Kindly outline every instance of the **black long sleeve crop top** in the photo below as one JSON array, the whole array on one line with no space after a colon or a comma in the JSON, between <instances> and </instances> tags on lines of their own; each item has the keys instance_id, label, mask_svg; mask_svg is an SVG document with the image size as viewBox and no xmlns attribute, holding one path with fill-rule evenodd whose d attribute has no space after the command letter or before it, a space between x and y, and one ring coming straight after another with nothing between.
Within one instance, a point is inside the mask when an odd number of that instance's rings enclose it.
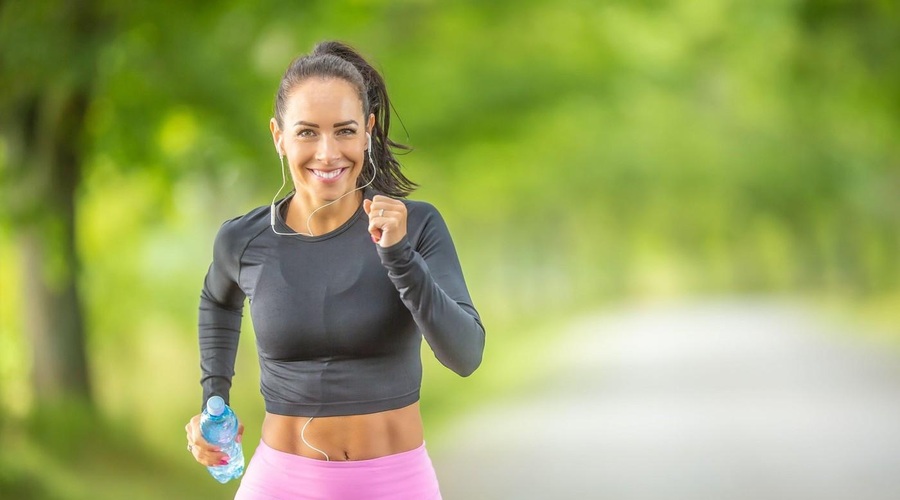
<instances>
[{"instance_id":1,"label":"black long sleeve crop top","mask_svg":"<svg viewBox=\"0 0 900 500\"><path fill-rule=\"evenodd\" d=\"M200 301L199 324L203 401L215 394L229 400L245 297L249 299L260 364L260 388L267 412L296 416L329 416L372 413L403 407L418 400L422 375L420 347L423 336L440 362L462 376L469 376L480 364L484 346L484 328L468 292L449 231L438 211L428 203L405 200L408 212L406 237L387 249L374 244L367 230L368 220L361 206L340 228L321 236L277 235L271 228L269 206L261 207L223 224L215 239L212 262L205 279ZM275 226L278 232L292 232L276 209ZM363 193L370 199L375 194L370 188Z\"/></svg>"}]
</instances>

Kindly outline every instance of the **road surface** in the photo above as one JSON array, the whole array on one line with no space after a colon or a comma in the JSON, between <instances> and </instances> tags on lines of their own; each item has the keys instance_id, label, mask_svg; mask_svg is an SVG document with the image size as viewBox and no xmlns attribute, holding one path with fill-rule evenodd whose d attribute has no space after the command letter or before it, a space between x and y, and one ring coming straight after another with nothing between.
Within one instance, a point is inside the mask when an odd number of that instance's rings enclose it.
<instances>
[{"instance_id":1,"label":"road surface","mask_svg":"<svg viewBox=\"0 0 900 500\"><path fill-rule=\"evenodd\" d=\"M432 455L446 500L519 499L705 500L900 499L900 359L896 354L863 341L808 310L786 302L738 299L665 306L645 306L583 318L562 333L553 353L559 361L540 386L515 399L493 401L455 422ZM522 359L523 371L530 361Z\"/></svg>"}]
</instances>

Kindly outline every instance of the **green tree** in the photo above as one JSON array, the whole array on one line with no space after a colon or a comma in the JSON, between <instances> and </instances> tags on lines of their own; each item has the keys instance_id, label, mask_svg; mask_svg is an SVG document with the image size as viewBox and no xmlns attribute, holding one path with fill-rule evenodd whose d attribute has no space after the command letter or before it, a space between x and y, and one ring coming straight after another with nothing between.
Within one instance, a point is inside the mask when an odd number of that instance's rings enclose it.
<instances>
[{"instance_id":1,"label":"green tree","mask_svg":"<svg viewBox=\"0 0 900 500\"><path fill-rule=\"evenodd\" d=\"M257 117L248 118L249 107L232 97L241 95L241 85L254 78L252 72L233 73L227 78L213 76L214 68L242 63L226 50L259 28L257 23L244 23L247 32L236 38L230 33L208 29L227 15L242 15L238 8L220 11L226 3L194 9L180 2L149 2L111 3L88 0L12 1L0 3L0 138L3 220L15 228L16 242L23 256L24 329L33 353L31 378L38 408L68 401L88 407L92 405L83 299L79 287L81 268L77 243L80 187L86 172L101 153L121 169L150 169L168 185L183 171L161 151L154 131L178 109L179 116L205 117L212 136L240 137ZM238 142L219 148L217 157L246 156L246 144ZM197 163L200 170L217 162L211 157ZM183 141L183 128L175 128L174 141Z\"/></svg>"},{"instance_id":2,"label":"green tree","mask_svg":"<svg viewBox=\"0 0 900 500\"><path fill-rule=\"evenodd\" d=\"M35 395L42 402L55 402L65 398L91 404L91 394L85 345L85 326L78 282L80 265L75 242L77 192L85 164L85 122L93 90L97 46L105 35L105 25L94 2L80 1L47 3L11 1L0 4L0 43L4 48L0 57L0 131L3 135L5 154L2 195L6 203L4 215L16 226L24 260L21 271L31 278L26 280L24 317L33 350L33 380Z\"/></svg>"}]
</instances>

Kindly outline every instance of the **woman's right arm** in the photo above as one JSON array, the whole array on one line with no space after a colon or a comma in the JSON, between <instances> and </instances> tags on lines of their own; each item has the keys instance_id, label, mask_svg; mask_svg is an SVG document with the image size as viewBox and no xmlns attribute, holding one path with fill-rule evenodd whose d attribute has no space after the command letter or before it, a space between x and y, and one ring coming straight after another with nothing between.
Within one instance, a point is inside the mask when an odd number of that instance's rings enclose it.
<instances>
[{"instance_id":1,"label":"woman's right arm","mask_svg":"<svg viewBox=\"0 0 900 500\"><path fill-rule=\"evenodd\" d=\"M245 295L238 282L240 267L240 258L244 245L237 229L239 219L232 219L222 225L216 237L213 250L213 261L208 270L201 293L199 309L199 339L201 378L200 382L203 390L202 408L211 395L219 395L230 405L229 397L240 333Z\"/></svg>"},{"instance_id":2,"label":"woman's right arm","mask_svg":"<svg viewBox=\"0 0 900 500\"><path fill-rule=\"evenodd\" d=\"M206 275L200 297L198 325L202 392L201 412L210 396L219 395L228 403L239 339L245 295L239 286L240 256L243 245L236 230L236 219L232 219L221 226L215 240L213 251L213 261ZM208 466L223 464L222 460L228 458L216 447L211 445L203 439L199 424L200 417L197 413L185 427L189 449L197 461ZM242 424L239 434L244 431Z\"/></svg>"}]
</instances>

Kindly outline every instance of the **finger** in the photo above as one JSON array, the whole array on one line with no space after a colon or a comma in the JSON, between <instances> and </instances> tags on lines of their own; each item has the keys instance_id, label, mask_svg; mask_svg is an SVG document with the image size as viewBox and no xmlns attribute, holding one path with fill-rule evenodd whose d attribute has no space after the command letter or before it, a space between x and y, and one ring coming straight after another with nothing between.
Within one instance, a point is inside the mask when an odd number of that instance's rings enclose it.
<instances>
[{"instance_id":1,"label":"finger","mask_svg":"<svg viewBox=\"0 0 900 500\"><path fill-rule=\"evenodd\" d=\"M189 424L189 429L188 440L190 444L192 444L195 449L206 452L219 452L220 448L207 442L203 436L199 424L200 418L199 414L193 418Z\"/></svg>"},{"instance_id":2,"label":"finger","mask_svg":"<svg viewBox=\"0 0 900 500\"><path fill-rule=\"evenodd\" d=\"M195 444L190 450L196 461L204 465L209 466L224 465L228 463L228 455L216 448L217 447L206 446Z\"/></svg>"},{"instance_id":3,"label":"finger","mask_svg":"<svg viewBox=\"0 0 900 500\"><path fill-rule=\"evenodd\" d=\"M384 209L385 211L392 210L402 210L405 206L403 201L385 196L381 195L376 195L372 198L371 203L366 204L368 208L366 213L378 213L379 209Z\"/></svg>"},{"instance_id":4,"label":"finger","mask_svg":"<svg viewBox=\"0 0 900 500\"><path fill-rule=\"evenodd\" d=\"M211 444L204 439L199 424L199 414L191 420L185 427L187 440L190 446L189 450L196 461L207 467L228 464L228 456L217 446ZM239 433L243 433L243 424L239 428Z\"/></svg>"},{"instance_id":5,"label":"finger","mask_svg":"<svg viewBox=\"0 0 900 500\"><path fill-rule=\"evenodd\" d=\"M405 232L398 229L402 226L405 230L406 211L406 207L403 201L382 195L375 195L371 203L366 205L366 211L369 217L368 231L372 236L373 242L382 246L387 246L386 234L392 232L398 235ZM391 243L398 238L390 237Z\"/></svg>"},{"instance_id":6,"label":"finger","mask_svg":"<svg viewBox=\"0 0 900 500\"><path fill-rule=\"evenodd\" d=\"M380 209L384 209L386 210L390 208L396 200L382 195L375 195L372 199L369 208L369 214L377 214Z\"/></svg>"},{"instance_id":7,"label":"finger","mask_svg":"<svg viewBox=\"0 0 900 500\"><path fill-rule=\"evenodd\" d=\"M212 466L227 465L229 462L229 458L226 454L222 453L218 453L210 455L200 462L207 466Z\"/></svg>"},{"instance_id":8,"label":"finger","mask_svg":"<svg viewBox=\"0 0 900 500\"><path fill-rule=\"evenodd\" d=\"M380 236L384 236L384 234L393 230L397 227L397 223L396 219L390 218L386 216L373 219L370 223L370 234L374 231L378 231Z\"/></svg>"},{"instance_id":9,"label":"finger","mask_svg":"<svg viewBox=\"0 0 900 500\"><path fill-rule=\"evenodd\" d=\"M373 199L373 201L369 207L369 214L378 214L382 209L386 212L394 212L400 214L405 213L406 207L403 201L379 195L376 195Z\"/></svg>"},{"instance_id":10,"label":"finger","mask_svg":"<svg viewBox=\"0 0 900 500\"><path fill-rule=\"evenodd\" d=\"M229 463L228 456L223 453L206 454L198 453L194 454L196 461L208 467L223 465L227 465Z\"/></svg>"},{"instance_id":11,"label":"finger","mask_svg":"<svg viewBox=\"0 0 900 500\"><path fill-rule=\"evenodd\" d=\"M363 203L363 207L366 214L369 215L371 210L372 200L366 199L364 199Z\"/></svg>"},{"instance_id":12,"label":"finger","mask_svg":"<svg viewBox=\"0 0 900 500\"><path fill-rule=\"evenodd\" d=\"M193 448L196 444L194 435L191 423L188 423L185 427L186 436L186 440L189 446Z\"/></svg>"},{"instance_id":13,"label":"finger","mask_svg":"<svg viewBox=\"0 0 900 500\"><path fill-rule=\"evenodd\" d=\"M386 248L393 245L402 239L406 232L406 212L402 210L396 211L393 210L389 211L386 210L383 217L376 217L370 218L370 227L374 226L380 230L380 236L376 243L380 246Z\"/></svg>"},{"instance_id":14,"label":"finger","mask_svg":"<svg viewBox=\"0 0 900 500\"><path fill-rule=\"evenodd\" d=\"M399 201L387 196L381 195L374 195L372 199L373 203L380 204L378 203L383 203L390 204L393 202Z\"/></svg>"},{"instance_id":15,"label":"finger","mask_svg":"<svg viewBox=\"0 0 900 500\"><path fill-rule=\"evenodd\" d=\"M381 239L383 232L380 228L373 226L373 222L370 222L369 227L369 232L371 236L372 241L377 244Z\"/></svg>"},{"instance_id":16,"label":"finger","mask_svg":"<svg viewBox=\"0 0 900 500\"><path fill-rule=\"evenodd\" d=\"M383 211L383 209L375 209L369 219L368 226L371 233L372 228L383 229L392 221L392 212L387 211Z\"/></svg>"},{"instance_id":17,"label":"finger","mask_svg":"<svg viewBox=\"0 0 900 500\"><path fill-rule=\"evenodd\" d=\"M238 433L235 440L236 442L240 443L242 442L242 438L244 431L244 426L243 424L239 424L238 431Z\"/></svg>"},{"instance_id":18,"label":"finger","mask_svg":"<svg viewBox=\"0 0 900 500\"><path fill-rule=\"evenodd\" d=\"M371 210L370 219L380 219L385 220L396 217L400 214L396 211L386 207L376 207Z\"/></svg>"},{"instance_id":19,"label":"finger","mask_svg":"<svg viewBox=\"0 0 900 500\"><path fill-rule=\"evenodd\" d=\"M380 216L384 209L376 208L374 203L369 201L364 207L369 218L368 227L368 232L370 233L372 241L377 244L380 240L383 233L379 226L375 223L375 219Z\"/></svg>"}]
</instances>

